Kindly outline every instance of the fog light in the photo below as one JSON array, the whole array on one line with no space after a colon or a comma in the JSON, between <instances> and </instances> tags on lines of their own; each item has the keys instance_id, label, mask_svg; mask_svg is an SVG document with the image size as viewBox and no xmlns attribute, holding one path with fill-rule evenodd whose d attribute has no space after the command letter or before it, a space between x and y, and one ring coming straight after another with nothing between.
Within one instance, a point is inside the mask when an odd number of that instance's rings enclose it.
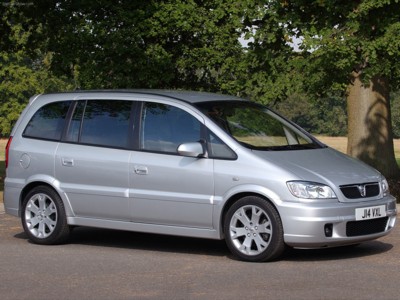
<instances>
[{"instance_id":1,"label":"fog light","mask_svg":"<svg viewBox=\"0 0 400 300\"><path fill-rule=\"evenodd\" d=\"M332 237L333 233L333 224L325 224L324 228L325 236L328 237Z\"/></svg>"}]
</instances>

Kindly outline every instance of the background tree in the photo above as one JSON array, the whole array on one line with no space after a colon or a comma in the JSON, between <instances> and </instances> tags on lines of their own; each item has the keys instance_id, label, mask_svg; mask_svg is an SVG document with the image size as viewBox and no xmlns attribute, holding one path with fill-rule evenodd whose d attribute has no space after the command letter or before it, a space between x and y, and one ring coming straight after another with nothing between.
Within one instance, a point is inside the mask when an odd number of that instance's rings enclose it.
<instances>
[{"instance_id":1,"label":"background tree","mask_svg":"<svg viewBox=\"0 0 400 300\"><path fill-rule=\"evenodd\" d=\"M246 10L243 11L243 28L244 38L249 42L245 54L246 70L240 74L243 77L241 87L241 95L248 97L264 104L272 104L286 99L300 90L302 84L300 78L299 73L293 69L297 62L291 57L295 54L292 47L289 42L289 32L281 13L281 5L280 1L269 1L265 2L253 1L247 1Z\"/></svg>"},{"instance_id":2,"label":"background tree","mask_svg":"<svg viewBox=\"0 0 400 300\"><path fill-rule=\"evenodd\" d=\"M278 10L280 15L285 19L284 23L293 35L303 39L300 49L305 58L301 70L305 74L304 83L309 93L320 95L325 91L330 92L335 90L343 92L347 98L348 124L348 154L357 157L380 170L386 176L391 177L399 175L399 170L394 157L392 127L390 105L390 89L398 89L400 81L400 66L397 61L400 54L400 42L398 38L400 31L400 2L396 0L331 1L323 0L314 1L298 0L291 1L279 1L281 6Z\"/></svg>"},{"instance_id":3,"label":"background tree","mask_svg":"<svg viewBox=\"0 0 400 300\"><path fill-rule=\"evenodd\" d=\"M331 136L346 136L347 132L347 115L345 101L342 97L333 95L329 97L321 98L312 100L307 94L294 94L288 96L286 100L277 102L271 105L270 106L279 112L284 116L295 122L308 131L317 134Z\"/></svg>"},{"instance_id":4,"label":"background tree","mask_svg":"<svg viewBox=\"0 0 400 300\"><path fill-rule=\"evenodd\" d=\"M347 96L349 153L376 167L388 177L395 175L399 172L394 160L389 94L399 88L400 68L397 62L400 53L398 36L400 32L399 17L400 5L397 0L330 1L286 0L255 1L201 0L138 1L84 0L78 2L65 0L53 1L38 0L22 6L12 1L5 6L0 31L2 35L0 65L2 102L0 108L2 133L7 135L11 124L31 95L38 92L76 88L92 89L109 88L176 88L217 91L240 95L271 105L288 98L298 111L310 104L300 101L311 96L315 100L303 120L316 132L333 131L334 125L319 120L344 113L343 105L335 105ZM296 51L291 44L293 38L302 38L300 48ZM239 41L244 35L249 47L243 48ZM343 115L340 123L346 122Z\"/></svg>"},{"instance_id":5,"label":"background tree","mask_svg":"<svg viewBox=\"0 0 400 300\"><path fill-rule=\"evenodd\" d=\"M26 105L28 99L35 94L67 88L69 88L68 82L62 79L54 77L49 70L51 62L51 53L43 53L40 48L32 48L28 41L33 32L40 33L41 29L40 23L35 26L29 25L29 21L18 3L12 1L3 6L3 14L0 21L0 34L2 38L0 41L0 136L6 136L10 134L13 125Z\"/></svg>"},{"instance_id":6,"label":"background tree","mask_svg":"<svg viewBox=\"0 0 400 300\"><path fill-rule=\"evenodd\" d=\"M400 138L400 91L396 91L398 92L393 92L391 95L391 108L392 116L393 132L394 138Z\"/></svg>"},{"instance_id":7,"label":"background tree","mask_svg":"<svg viewBox=\"0 0 400 300\"><path fill-rule=\"evenodd\" d=\"M242 62L241 58L243 51L239 41L243 3L223 0L195 1L119 1L104 0L95 1L84 0L79 2L67 1L44 1L37 5L38 11L32 12L45 26L45 35L37 35L37 41L44 37L48 38L47 51L53 52L52 70L58 74L66 74L75 79L77 87L86 89L97 88L178 88L212 90L220 89L229 90L231 81Z\"/></svg>"}]
</instances>

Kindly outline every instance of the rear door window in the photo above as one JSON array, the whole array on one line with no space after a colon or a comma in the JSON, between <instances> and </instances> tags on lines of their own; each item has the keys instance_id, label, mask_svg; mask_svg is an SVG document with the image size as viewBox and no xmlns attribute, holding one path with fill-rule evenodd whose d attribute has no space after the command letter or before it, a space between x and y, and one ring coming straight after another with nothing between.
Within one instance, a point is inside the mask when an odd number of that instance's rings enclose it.
<instances>
[{"instance_id":1,"label":"rear door window","mask_svg":"<svg viewBox=\"0 0 400 300\"><path fill-rule=\"evenodd\" d=\"M121 148L127 148L128 144L131 120L132 101L116 100L90 100L86 101L79 101L76 106L68 129L66 135L66 141L73 142L78 142L84 144L102 146Z\"/></svg>"}]
</instances>

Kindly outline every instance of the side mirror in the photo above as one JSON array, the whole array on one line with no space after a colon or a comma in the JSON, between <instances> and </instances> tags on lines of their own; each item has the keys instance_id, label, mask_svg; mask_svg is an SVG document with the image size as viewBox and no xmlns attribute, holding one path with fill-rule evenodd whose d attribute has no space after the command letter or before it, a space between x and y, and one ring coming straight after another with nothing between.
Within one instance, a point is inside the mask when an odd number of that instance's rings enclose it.
<instances>
[{"instance_id":1,"label":"side mirror","mask_svg":"<svg viewBox=\"0 0 400 300\"><path fill-rule=\"evenodd\" d=\"M199 142L193 142L189 143L185 143L178 146L177 150L180 155L188 157L203 158L205 157L205 152L203 148L203 145Z\"/></svg>"}]
</instances>

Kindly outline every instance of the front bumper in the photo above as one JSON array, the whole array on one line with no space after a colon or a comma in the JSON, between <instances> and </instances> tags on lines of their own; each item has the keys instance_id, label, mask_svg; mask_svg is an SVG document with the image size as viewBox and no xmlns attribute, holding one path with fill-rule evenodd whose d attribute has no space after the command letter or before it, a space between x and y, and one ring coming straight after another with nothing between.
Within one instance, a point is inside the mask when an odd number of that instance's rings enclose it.
<instances>
[{"instance_id":1,"label":"front bumper","mask_svg":"<svg viewBox=\"0 0 400 300\"><path fill-rule=\"evenodd\" d=\"M396 204L396 199L390 195L378 200L368 201L353 203L345 203L335 202L323 203L322 201L309 203L303 203L283 202L277 207L282 219L284 231L284 239L286 244L292 247L301 248L317 248L341 246L355 244L366 241L376 239L388 234L395 226L397 213ZM366 221L356 221L355 212L356 208L363 208L377 206L384 205L386 209L386 219L373 219ZM354 228L359 228L359 233L355 232L350 227ZM379 223L380 228L376 228L376 223Z\"/></svg>"}]
</instances>

